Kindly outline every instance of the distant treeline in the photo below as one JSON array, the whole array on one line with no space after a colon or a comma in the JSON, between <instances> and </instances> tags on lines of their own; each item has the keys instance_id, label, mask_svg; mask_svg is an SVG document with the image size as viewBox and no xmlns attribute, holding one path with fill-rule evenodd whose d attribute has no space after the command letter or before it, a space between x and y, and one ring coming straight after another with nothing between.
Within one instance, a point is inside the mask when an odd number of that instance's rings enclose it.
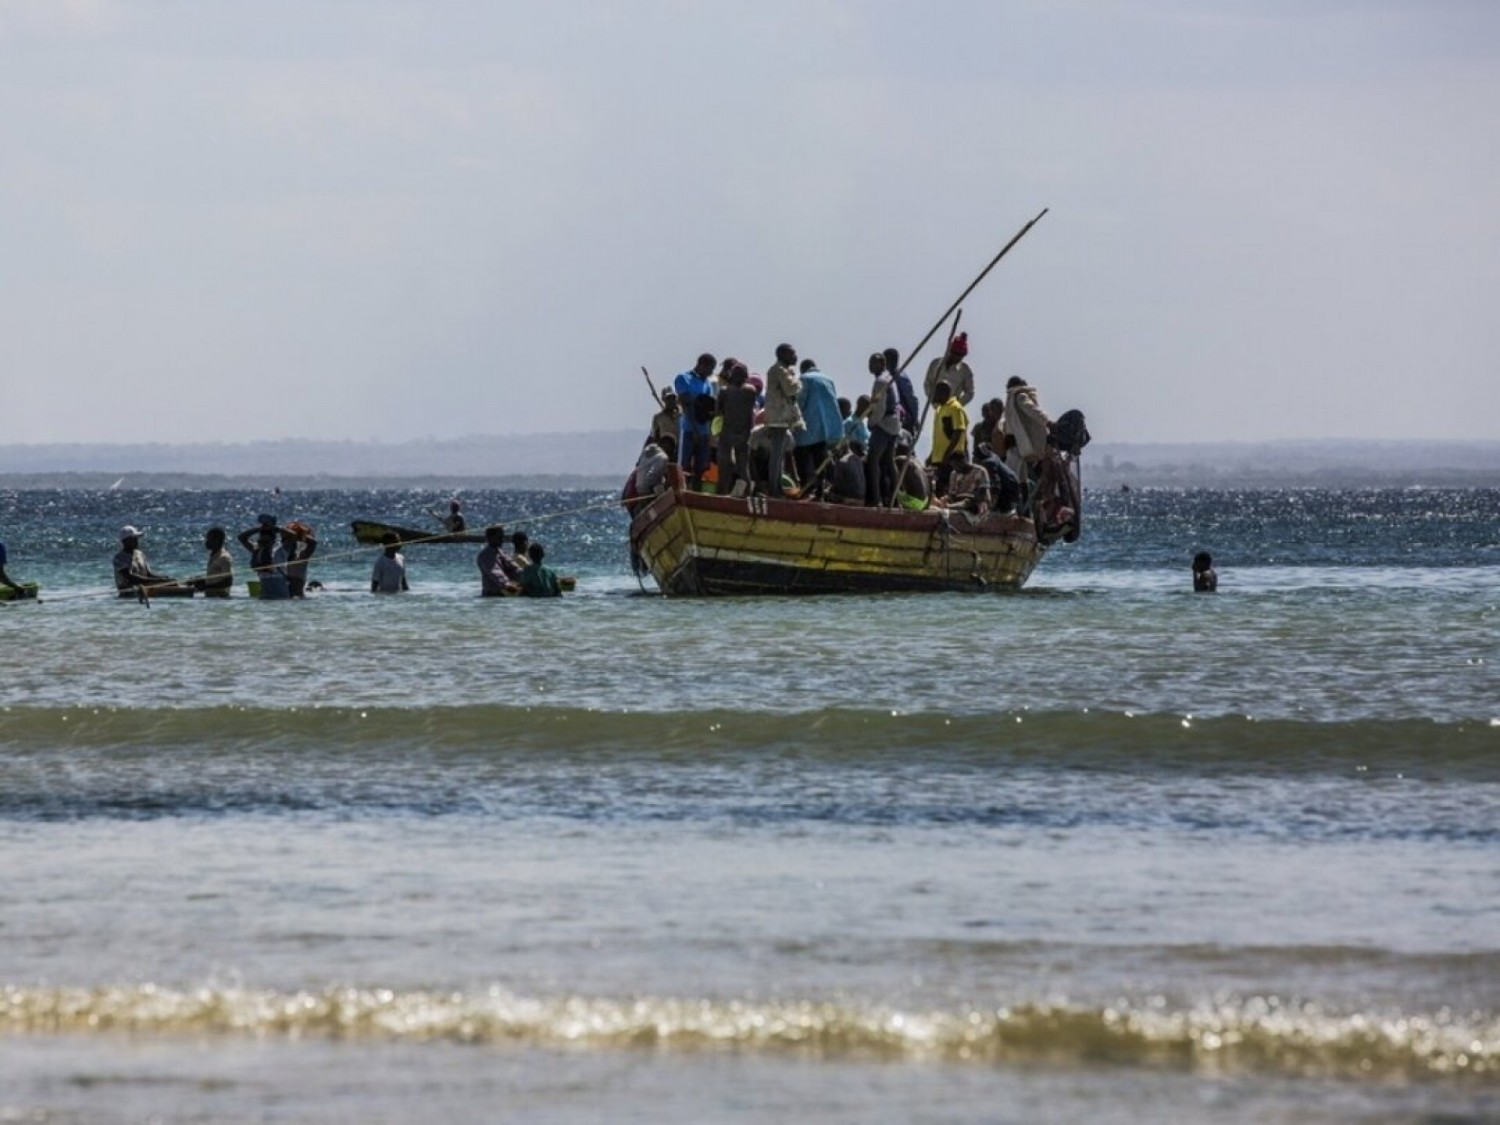
<instances>
[{"instance_id":1,"label":"distant treeline","mask_svg":"<svg viewBox=\"0 0 1500 1125\"><path fill-rule=\"evenodd\" d=\"M15 489L85 488L178 489L260 488L289 490L414 488L435 493L465 488L541 489L618 487L633 466L644 436L640 430L430 439L396 443L291 440L228 444L0 445L0 487ZM1294 441L1251 443L1114 443L1097 440L1083 453L1085 487L1264 488L1287 487L1500 487L1500 442Z\"/></svg>"}]
</instances>

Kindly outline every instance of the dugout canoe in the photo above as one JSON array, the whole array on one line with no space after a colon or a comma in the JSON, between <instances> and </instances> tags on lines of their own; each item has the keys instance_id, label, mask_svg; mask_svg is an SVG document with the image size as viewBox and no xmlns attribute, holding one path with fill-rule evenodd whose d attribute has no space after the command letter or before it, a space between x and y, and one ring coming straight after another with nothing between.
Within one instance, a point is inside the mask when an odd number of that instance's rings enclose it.
<instances>
[{"instance_id":1,"label":"dugout canoe","mask_svg":"<svg viewBox=\"0 0 1500 1125\"><path fill-rule=\"evenodd\" d=\"M919 512L756 496L742 498L692 492L674 466L661 492L632 500L631 548L664 594L676 596L1004 590L1022 587L1054 539L1077 534L1076 505L1069 528L1050 527L1043 535L1032 517L1012 514L978 516L935 508Z\"/></svg>"},{"instance_id":2,"label":"dugout canoe","mask_svg":"<svg viewBox=\"0 0 1500 1125\"><path fill-rule=\"evenodd\" d=\"M484 533L467 531L456 533L412 529L373 520L354 520L351 525L357 542L364 545L382 545L386 532L395 532L403 546L434 544L480 544L484 542Z\"/></svg>"}]
</instances>

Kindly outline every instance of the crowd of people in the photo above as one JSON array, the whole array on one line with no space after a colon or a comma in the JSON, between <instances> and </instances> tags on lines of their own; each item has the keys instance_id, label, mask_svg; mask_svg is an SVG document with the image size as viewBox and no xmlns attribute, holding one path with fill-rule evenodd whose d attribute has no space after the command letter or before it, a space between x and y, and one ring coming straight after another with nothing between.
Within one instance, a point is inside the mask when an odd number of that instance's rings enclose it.
<instances>
[{"instance_id":1,"label":"crowd of people","mask_svg":"<svg viewBox=\"0 0 1500 1125\"><path fill-rule=\"evenodd\" d=\"M919 406L917 392L895 348L873 353L868 358L869 391L852 398L839 395L833 378L789 344L780 344L763 376L739 360L704 353L663 392L627 492L644 496L662 487L667 464L679 465L691 489L738 496L754 494L863 506L917 510L940 507L975 513L1030 512L1051 452L1058 447L1053 420L1042 409L1035 388L1019 377L1009 378L1004 395L981 402L977 421L969 413L977 393L967 333L959 333L927 368L922 388L926 405ZM930 450L924 461L915 452L931 412ZM1079 414L1076 426L1088 440Z\"/></svg>"},{"instance_id":2,"label":"crowd of people","mask_svg":"<svg viewBox=\"0 0 1500 1125\"><path fill-rule=\"evenodd\" d=\"M308 579L308 566L319 545L311 525L296 520L281 526L274 515L261 515L256 525L240 533L237 539L248 554L255 596L263 600L299 599L322 584ZM120 549L111 560L115 586L121 596L160 596L197 593L207 597L229 597L234 584L234 562L227 545L229 536L221 526L210 527L205 535L206 564L202 575L181 579L153 570L141 546L143 532L131 524L120 529ZM485 528L485 544L476 557L482 596L556 597L562 593L562 581L545 562L546 550L521 530L508 537L501 524ZM370 592L381 594L399 594L410 590L401 536L389 530L382 536L381 551L371 569ZM465 530L456 499L447 517L438 516L450 534ZM16 586L4 572L4 556L0 553L0 584Z\"/></svg>"}]
</instances>

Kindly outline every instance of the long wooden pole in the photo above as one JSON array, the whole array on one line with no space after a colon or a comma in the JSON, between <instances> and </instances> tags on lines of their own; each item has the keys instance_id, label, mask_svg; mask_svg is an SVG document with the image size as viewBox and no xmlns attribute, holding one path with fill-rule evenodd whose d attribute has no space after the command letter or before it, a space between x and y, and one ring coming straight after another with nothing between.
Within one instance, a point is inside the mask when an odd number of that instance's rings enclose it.
<instances>
[{"instance_id":1,"label":"long wooden pole","mask_svg":"<svg viewBox=\"0 0 1500 1125\"><path fill-rule=\"evenodd\" d=\"M927 394L924 382L923 407L915 429L913 433L913 455L915 455L915 445L920 436L925 425L925 421L930 407L931 401ZM950 326L944 357L951 353L953 340L956 337L963 310L959 307Z\"/></svg>"},{"instance_id":2,"label":"long wooden pole","mask_svg":"<svg viewBox=\"0 0 1500 1125\"><path fill-rule=\"evenodd\" d=\"M903 372L907 366L938 331L964 300L984 279L999 262L1029 231L1050 209L1044 208L1040 213L1022 227L945 311L914 349L910 350L897 372Z\"/></svg>"},{"instance_id":3,"label":"long wooden pole","mask_svg":"<svg viewBox=\"0 0 1500 1125\"><path fill-rule=\"evenodd\" d=\"M656 402L659 408L664 408L664 403L658 393L646 367L643 364L640 369L647 383L649 391Z\"/></svg>"}]
</instances>

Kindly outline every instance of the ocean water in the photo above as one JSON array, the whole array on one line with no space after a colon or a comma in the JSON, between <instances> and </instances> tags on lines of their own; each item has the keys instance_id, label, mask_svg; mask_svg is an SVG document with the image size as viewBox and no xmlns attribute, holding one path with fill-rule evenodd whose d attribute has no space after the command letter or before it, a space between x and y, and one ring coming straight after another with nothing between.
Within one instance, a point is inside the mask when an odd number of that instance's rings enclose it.
<instances>
[{"instance_id":1,"label":"ocean water","mask_svg":"<svg viewBox=\"0 0 1500 1125\"><path fill-rule=\"evenodd\" d=\"M42 582L43 601L0 611L0 1120L47 1121L1432 1121L1500 1121L1500 492L1463 491L1090 494L1081 542L1053 549L1021 593L705 601L662 600L629 573L623 515L603 493L475 493L464 498L471 524L495 519L532 532L579 590L558 602L478 599L472 546L410 547L411 595L378 599L366 591L374 551L354 544L347 521L364 516L419 526L445 497L409 492L0 493L0 529L14 577ZM158 570L196 574L206 526L248 527L261 510L318 527L320 592L300 603L115 600L108 584L116 528L135 523ZM1198 548L1215 553L1221 592L1193 596L1187 566Z\"/></svg>"}]
</instances>

